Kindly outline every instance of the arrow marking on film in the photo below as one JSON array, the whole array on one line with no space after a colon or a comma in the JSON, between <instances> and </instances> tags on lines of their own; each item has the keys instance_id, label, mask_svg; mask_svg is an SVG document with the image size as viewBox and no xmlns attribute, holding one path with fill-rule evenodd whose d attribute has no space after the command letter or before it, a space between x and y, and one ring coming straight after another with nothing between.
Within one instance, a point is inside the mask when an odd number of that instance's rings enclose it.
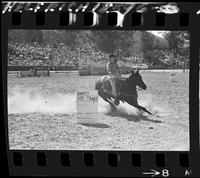
<instances>
[{"instance_id":1,"label":"arrow marking on film","mask_svg":"<svg viewBox=\"0 0 200 178\"><path fill-rule=\"evenodd\" d=\"M141 174L150 175L152 176L150 177L153 177L160 174L161 173L152 169L150 170L153 172L144 172Z\"/></svg>"}]
</instances>

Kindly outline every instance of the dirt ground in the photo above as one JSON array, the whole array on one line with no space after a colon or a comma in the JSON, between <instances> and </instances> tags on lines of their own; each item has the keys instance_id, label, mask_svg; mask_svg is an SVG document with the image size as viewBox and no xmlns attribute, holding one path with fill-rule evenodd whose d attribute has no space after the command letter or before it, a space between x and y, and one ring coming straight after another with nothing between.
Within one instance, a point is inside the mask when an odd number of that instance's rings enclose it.
<instances>
[{"instance_id":1,"label":"dirt ground","mask_svg":"<svg viewBox=\"0 0 200 178\"><path fill-rule=\"evenodd\" d=\"M138 112L134 107L121 103L116 112L111 111L109 105L101 99L99 99L99 112L85 117L93 117L99 123L93 124L82 124L78 123L75 111L75 97L74 93L79 89L87 91L94 89L95 80L103 76L79 76L75 74L55 73L48 77L31 77L21 78L8 74L8 114L9 136L9 143L10 149L43 150L135 150L150 151L154 150L163 151L185 151L189 150L189 75L177 72L174 81L169 81L169 72L150 72L140 71L144 81L147 85L147 90L143 91L138 90L139 99L139 103L153 113L153 115Z\"/></svg>"}]
</instances>

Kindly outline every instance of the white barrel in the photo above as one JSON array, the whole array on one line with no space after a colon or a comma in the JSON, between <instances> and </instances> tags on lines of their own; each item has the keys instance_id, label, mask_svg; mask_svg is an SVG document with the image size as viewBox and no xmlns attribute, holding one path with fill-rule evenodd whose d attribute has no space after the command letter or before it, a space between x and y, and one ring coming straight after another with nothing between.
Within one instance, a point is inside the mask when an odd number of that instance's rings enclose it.
<instances>
[{"instance_id":1,"label":"white barrel","mask_svg":"<svg viewBox=\"0 0 200 178\"><path fill-rule=\"evenodd\" d=\"M97 121L96 117L95 117L98 112L98 94L96 90L92 90L90 91L77 91L76 94L76 114L77 122L80 123L86 123L93 124L97 123Z\"/></svg>"}]
</instances>

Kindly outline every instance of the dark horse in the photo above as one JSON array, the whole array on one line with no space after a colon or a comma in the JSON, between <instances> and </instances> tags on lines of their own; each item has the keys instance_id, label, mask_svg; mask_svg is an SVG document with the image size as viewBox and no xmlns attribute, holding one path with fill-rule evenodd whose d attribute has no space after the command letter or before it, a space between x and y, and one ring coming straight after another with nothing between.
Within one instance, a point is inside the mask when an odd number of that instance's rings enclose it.
<instances>
[{"instance_id":1,"label":"dark horse","mask_svg":"<svg viewBox=\"0 0 200 178\"><path fill-rule=\"evenodd\" d=\"M139 105L137 100L138 98L138 96L136 86L139 86L141 89L146 90L147 86L146 85L142 79L141 75L139 74L139 70L135 70L137 71L131 71L131 75L127 78L123 78L118 80L116 84L117 92L118 90L119 99L120 101L125 102L137 108L138 110L148 112L146 113L151 114L146 108ZM100 96L107 102L112 106L112 109L116 109L116 107L114 103L112 102L112 98L114 98L111 92L112 90L111 85L109 79L109 77L104 77L96 81L95 85L95 89L98 90L98 95Z\"/></svg>"}]
</instances>

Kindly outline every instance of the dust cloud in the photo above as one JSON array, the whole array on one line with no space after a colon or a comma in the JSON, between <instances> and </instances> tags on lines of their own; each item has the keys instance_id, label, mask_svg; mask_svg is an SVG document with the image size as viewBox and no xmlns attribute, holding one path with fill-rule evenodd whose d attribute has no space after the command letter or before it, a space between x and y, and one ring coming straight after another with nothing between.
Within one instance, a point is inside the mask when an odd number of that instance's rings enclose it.
<instances>
[{"instance_id":1,"label":"dust cloud","mask_svg":"<svg viewBox=\"0 0 200 178\"><path fill-rule=\"evenodd\" d=\"M8 114L18 114L36 112L52 114L56 113L71 114L75 114L76 112L76 97L75 93L65 94L58 94L49 96L45 96L41 93L35 91L27 90L15 90L17 89L8 92ZM152 96L149 94L142 97L143 98L138 97L138 103L142 106L146 107L149 111L155 113L166 114L166 108L162 108L153 104L152 100ZM120 102L120 104L117 108L117 112L121 114L134 115L139 116L137 115L141 115L141 112L137 109L129 104ZM103 114L107 114L111 112L112 112L111 109L110 105L106 102L100 97L99 96L98 107L98 112Z\"/></svg>"},{"instance_id":2,"label":"dust cloud","mask_svg":"<svg viewBox=\"0 0 200 178\"><path fill-rule=\"evenodd\" d=\"M18 91L18 92L8 94L8 114L28 113L34 112L51 113L64 113L71 114L75 112L76 110L75 99L75 95L71 94L59 94L51 96L45 97L38 93L31 92L29 91L23 92Z\"/></svg>"},{"instance_id":3,"label":"dust cloud","mask_svg":"<svg viewBox=\"0 0 200 178\"><path fill-rule=\"evenodd\" d=\"M153 100L153 96L150 94L141 94L138 99L138 104L144 107L154 115L156 115L162 117L168 116L172 114L174 112L170 108L163 104L155 104ZM140 116L141 114L144 115L148 115L148 114L144 112L142 113L136 108L132 106L127 103L120 102L119 106L117 108L117 112L120 114L125 115ZM103 101L100 97L99 102L99 106L98 104L99 112L102 113L107 114L111 112L112 112L110 105L107 102Z\"/></svg>"}]
</instances>

